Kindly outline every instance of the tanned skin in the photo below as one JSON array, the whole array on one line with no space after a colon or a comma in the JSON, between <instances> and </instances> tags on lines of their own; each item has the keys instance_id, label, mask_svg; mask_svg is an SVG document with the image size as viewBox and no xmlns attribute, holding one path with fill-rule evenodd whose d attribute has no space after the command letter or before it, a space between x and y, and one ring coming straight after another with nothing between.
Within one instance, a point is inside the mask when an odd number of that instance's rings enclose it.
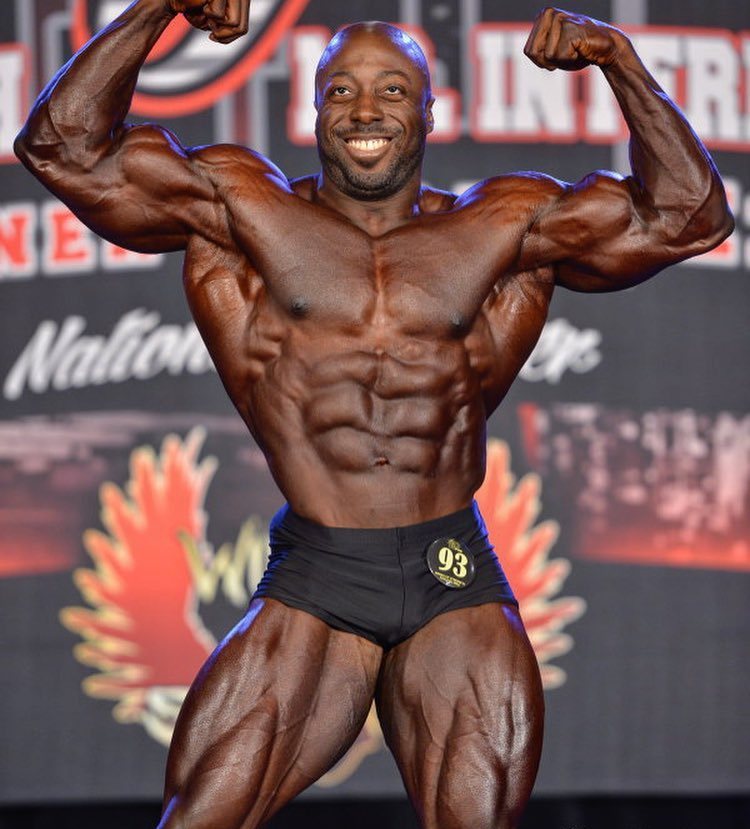
<instances>
[{"instance_id":1,"label":"tanned skin","mask_svg":"<svg viewBox=\"0 0 750 829\"><path fill-rule=\"evenodd\" d=\"M124 125L140 66L172 17L179 13L225 43L247 32L249 0L138 0L62 69L39 98L16 145L20 159L95 232L122 246L141 251L185 250L184 283L190 306L230 397L265 453L272 473L294 511L326 526L391 527L428 520L467 507L483 478L486 421L503 398L541 333L555 284L579 291L611 291L634 285L676 261L712 248L733 228L719 176L701 142L643 66L623 33L604 23L551 8L539 13L525 53L542 68L572 70L595 63L606 75L631 130L632 177L596 173L573 186L530 173L489 178L460 197L421 186L421 159L432 122L428 75L422 57L398 30L383 24L356 24L336 37L324 55L317 78L318 137L322 168L318 175L291 182L269 161L242 147L185 148L163 128ZM532 788L541 749L543 703L538 667L517 612L507 605L489 604L442 614L390 651L273 600L257 600L198 675L181 712L169 756L161 829L253 829L332 766L355 739L375 698L386 738L425 829L509 829L516 826Z\"/></svg>"}]
</instances>

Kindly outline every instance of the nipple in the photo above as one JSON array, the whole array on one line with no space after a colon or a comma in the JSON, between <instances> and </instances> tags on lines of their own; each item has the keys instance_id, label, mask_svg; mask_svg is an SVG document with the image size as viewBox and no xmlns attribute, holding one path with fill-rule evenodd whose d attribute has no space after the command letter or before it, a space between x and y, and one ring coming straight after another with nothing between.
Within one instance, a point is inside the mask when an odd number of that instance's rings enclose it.
<instances>
[{"instance_id":1,"label":"nipple","mask_svg":"<svg viewBox=\"0 0 750 829\"><path fill-rule=\"evenodd\" d=\"M291 308L292 314L298 317L301 317L305 315L309 309L309 303L304 297L297 296L292 299L291 304Z\"/></svg>"},{"instance_id":2,"label":"nipple","mask_svg":"<svg viewBox=\"0 0 750 829\"><path fill-rule=\"evenodd\" d=\"M453 328L455 332L461 332L465 329L466 325L464 317L459 312L454 312L451 316L450 321Z\"/></svg>"}]
</instances>

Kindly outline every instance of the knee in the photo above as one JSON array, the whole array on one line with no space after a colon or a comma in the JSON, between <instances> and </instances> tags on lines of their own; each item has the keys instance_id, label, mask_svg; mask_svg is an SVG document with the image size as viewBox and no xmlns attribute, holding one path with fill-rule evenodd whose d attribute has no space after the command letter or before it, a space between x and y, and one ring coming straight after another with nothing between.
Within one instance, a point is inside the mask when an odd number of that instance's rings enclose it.
<instances>
[{"instance_id":1,"label":"knee","mask_svg":"<svg viewBox=\"0 0 750 829\"><path fill-rule=\"evenodd\" d=\"M453 760L433 784L430 792L419 793L416 799L422 815L425 829L517 829L533 787L535 771L523 762L519 764L506 761L500 762L484 754L480 759L465 750L460 761Z\"/></svg>"},{"instance_id":2,"label":"knee","mask_svg":"<svg viewBox=\"0 0 750 829\"><path fill-rule=\"evenodd\" d=\"M236 804L231 798L210 800L181 797L178 792L168 800L156 829L215 829L219 827L223 829L258 829L265 819L265 810L257 803L247 807L243 805L236 809Z\"/></svg>"},{"instance_id":3,"label":"knee","mask_svg":"<svg viewBox=\"0 0 750 829\"><path fill-rule=\"evenodd\" d=\"M450 802L439 803L432 814L421 812L423 829L519 829L522 810L509 808L504 803L500 808L494 799L481 796L474 798L467 797L465 790L461 795Z\"/></svg>"},{"instance_id":4,"label":"knee","mask_svg":"<svg viewBox=\"0 0 750 829\"><path fill-rule=\"evenodd\" d=\"M458 810L452 809L450 817L437 815L436 829L519 829L523 809L516 809L508 808L506 804L501 808L497 808L496 804L483 803L479 802Z\"/></svg>"}]
</instances>

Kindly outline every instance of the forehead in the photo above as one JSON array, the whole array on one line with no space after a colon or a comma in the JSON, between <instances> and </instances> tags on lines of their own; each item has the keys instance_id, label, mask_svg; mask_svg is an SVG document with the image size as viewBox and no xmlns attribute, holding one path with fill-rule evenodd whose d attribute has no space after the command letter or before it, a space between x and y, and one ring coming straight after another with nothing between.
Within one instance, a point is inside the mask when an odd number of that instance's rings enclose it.
<instances>
[{"instance_id":1,"label":"forehead","mask_svg":"<svg viewBox=\"0 0 750 829\"><path fill-rule=\"evenodd\" d=\"M316 84L320 87L337 74L343 73L355 76L365 73L380 74L391 71L403 74L417 83L429 86L429 75L424 57L419 47L407 34L396 28L364 24L340 31L332 40L321 57L316 76Z\"/></svg>"}]
</instances>

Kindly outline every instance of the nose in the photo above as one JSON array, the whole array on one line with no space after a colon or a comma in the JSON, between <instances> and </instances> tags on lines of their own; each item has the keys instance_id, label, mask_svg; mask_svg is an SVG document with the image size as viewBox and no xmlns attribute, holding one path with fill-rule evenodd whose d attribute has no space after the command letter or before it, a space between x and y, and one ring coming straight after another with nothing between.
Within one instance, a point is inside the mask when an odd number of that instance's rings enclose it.
<instances>
[{"instance_id":1,"label":"nose","mask_svg":"<svg viewBox=\"0 0 750 829\"><path fill-rule=\"evenodd\" d=\"M369 92L363 90L357 96L350 114L352 120L360 123L367 124L382 120L383 114L379 101L375 95Z\"/></svg>"}]
</instances>

